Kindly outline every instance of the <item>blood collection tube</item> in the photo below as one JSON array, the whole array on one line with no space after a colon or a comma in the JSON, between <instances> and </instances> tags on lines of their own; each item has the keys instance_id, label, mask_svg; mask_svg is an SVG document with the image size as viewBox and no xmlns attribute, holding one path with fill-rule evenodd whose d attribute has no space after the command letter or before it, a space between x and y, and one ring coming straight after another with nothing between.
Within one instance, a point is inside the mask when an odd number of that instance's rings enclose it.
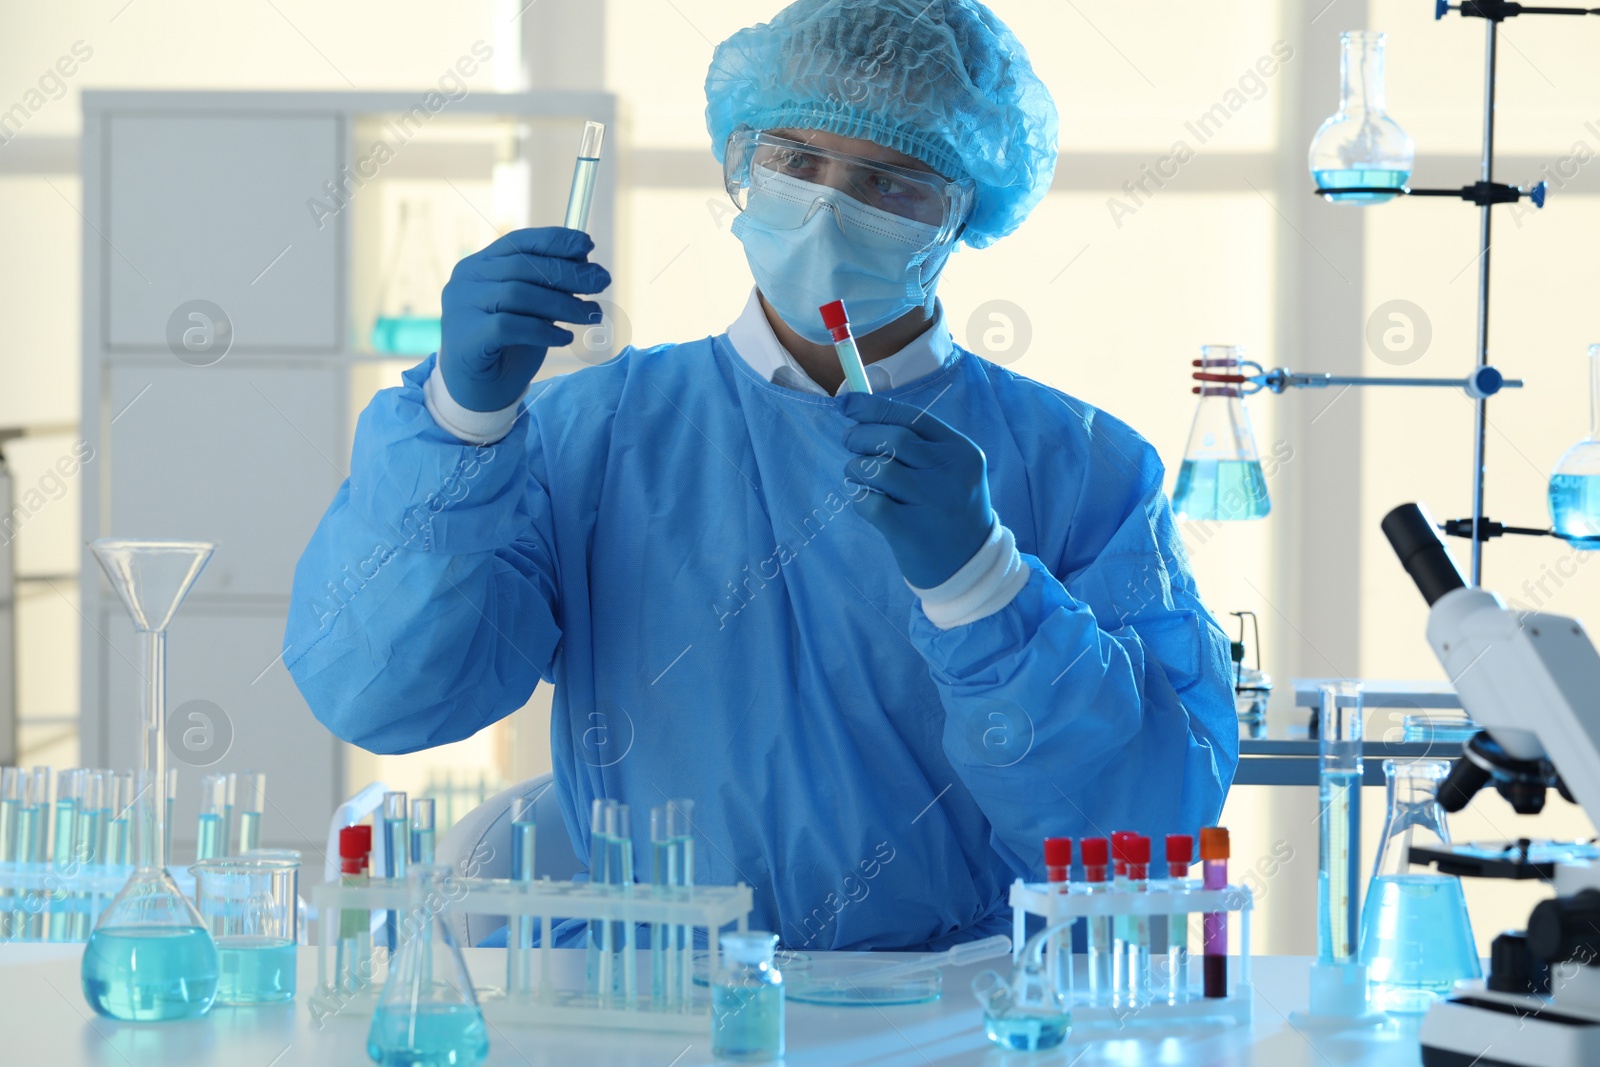
<instances>
[{"instance_id":1,"label":"blood collection tube","mask_svg":"<svg viewBox=\"0 0 1600 1067\"><path fill-rule=\"evenodd\" d=\"M1169 1002L1174 1004L1186 1002L1189 996L1188 983L1188 930L1189 916L1187 912L1173 912L1167 918L1166 942L1167 962L1167 992ZM1167 878L1165 887L1174 893L1186 889L1187 869L1193 858L1193 837L1185 834L1173 834L1166 837Z\"/></svg>"},{"instance_id":2,"label":"blood collection tube","mask_svg":"<svg viewBox=\"0 0 1600 1067\"><path fill-rule=\"evenodd\" d=\"M339 938L335 969L336 988L343 993L357 992L365 987L372 978L370 911L344 908L339 915ZM342 827L338 837L341 868L341 886L365 886L369 879L368 865L372 844L372 826L364 824Z\"/></svg>"},{"instance_id":3,"label":"blood collection tube","mask_svg":"<svg viewBox=\"0 0 1600 1067\"><path fill-rule=\"evenodd\" d=\"M1109 1005L1113 999L1112 936L1112 916L1090 916L1087 921L1086 945L1088 972L1089 1003L1096 1005ZM1107 838L1083 838L1079 843L1081 857L1084 868L1085 891L1092 894L1110 892L1113 886L1107 880L1110 847Z\"/></svg>"},{"instance_id":4,"label":"blood collection tube","mask_svg":"<svg viewBox=\"0 0 1600 1067\"><path fill-rule=\"evenodd\" d=\"M1126 941L1126 971L1128 979L1125 1002L1130 1006L1140 1006L1149 1002L1151 923L1147 914L1129 914L1127 918ZM1129 893L1144 893L1148 891L1148 874L1151 844L1150 837L1135 834L1128 838L1125 845L1127 854L1126 887Z\"/></svg>"},{"instance_id":5,"label":"blood collection tube","mask_svg":"<svg viewBox=\"0 0 1600 1067\"><path fill-rule=\"evenodd\" d=\"M1072 928L1068 927L1053 936L1049 945L1050 973L1055 992L1070 998L1073 986L1072 945ZM1064 894L1069 891L1072 856L1072 840L1068 837L1045 838L1043 848L1047 880L1056 891Z\"/></svg>"},{"instance_id":6,"label":"blood collection tube","mask_svg":"<svg viewBox=\"0 0 1600 1067\"><path fill-rule=\"evenodd\" d=\"M846 379L852 391L868 394L872 392L854 339L851 333L847 312L843 300L836 300L819 308L825 327L829 330Z\"/></svg>"},{"instance_id":7,"label":"blood collection tube","mask_svg":"<svg viewBox=\"0 0 1600 1067\"><path fill-rule=\"evenodd\" d=\"M1204 959L1204 997L1212 999L1225 998L1228 994L1227 962L1228 942L1227 911L1203 913ZM1228 883L1227 865L1230 854L1230 843L1227 828L1209 827L1200 831L1200 855L1203 865L1204 888L1208 890L1224 890Z\"/></svg>"},{"instance_id":8,"label":"blood collection tube","mask_svg":"<svg viewBox=\"0 0 1600 1067\"><path fill-rule=\"evenodd\" d=\"M1119 1004L1127 1001L1131 988L1131 975L1128 968L1130 960L1131 916L1119 914L1113 918L1112 931L1112 948L1113 956L1112 975L1113 1000ZM1119 893L1132 891L1128 879L1128 860L1131 841L1138 836L1134 832L1125 831L1113 831L1111 838L1111 848L1113 863L1113 891Z\"/></svg>"}]
</instances>

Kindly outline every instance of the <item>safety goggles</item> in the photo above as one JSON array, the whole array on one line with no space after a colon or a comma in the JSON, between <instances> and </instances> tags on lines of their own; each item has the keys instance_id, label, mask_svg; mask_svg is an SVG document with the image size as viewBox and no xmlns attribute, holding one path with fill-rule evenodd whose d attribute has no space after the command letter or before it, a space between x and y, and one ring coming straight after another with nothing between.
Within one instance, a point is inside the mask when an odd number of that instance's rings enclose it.
<instances>
[{"instance_id":1,"label":"safety goggles","mask_svg":"<svg viewBox=\"0 0 1600 1067\"><path fill-rule=\"evenodd\" d=\"M788 197L799 183L835 190L866 207L936 230L935 244L952 244L972 209L976 185L969 179L949 180L937 174L910 169L797 142L765 132L740 127L730 137L724 159L724 181L730 197L742 212L748 208L752 197L767 192Z\"/></svg>"}]
</instances>

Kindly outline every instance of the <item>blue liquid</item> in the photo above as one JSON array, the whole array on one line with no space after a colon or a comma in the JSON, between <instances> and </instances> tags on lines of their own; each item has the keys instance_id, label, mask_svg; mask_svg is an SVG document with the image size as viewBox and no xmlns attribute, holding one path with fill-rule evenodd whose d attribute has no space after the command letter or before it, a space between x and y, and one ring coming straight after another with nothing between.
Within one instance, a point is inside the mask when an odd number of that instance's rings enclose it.
<instances>
[{"instance_id":1,"label":"blue liquid","mask_svg":"<svg viewBox=\"0 0 1600 1067\"><path fill-rule=\"evenodd\" d=\"M234 855L241 855L259 847L259 838L261 813L253 811L241 811L239 815L239 827L238 840L236 847L232 850Z\"/></svg>"},{"instance_id":2,"label":"blue liquid","mask_svg":"<svg viewBox=\"0 0 1600 1067\"><path fill-rule=\"evenodd\" d=\"M103 1015L126 1021L162 1021L199 1017L211 1008L218 981L218 955L211 936L201 927L107 927L94 930L83 955L81 978L83 993L90 1006Z\"/></svg>"},{"instance_id":3,"label":"blue liquid","mask_svg":"<svg viewBox=\"0 0 1600 1067\"><path fill-rule=\"evenodd\" d=\"M1435 873L1379 876L1371 883L1363 910L1361 961L1367 965L1374 1008L1387 1012L1420 1013L1449 991L1456 980L1481 977L1479 961L1459 879Z\"/></svg>"},{"instance_id":4,"label":"blue liquid","mask_svg":"<svg viewBox=\"0 0 1600 1067\"><path fill-rule=\"evenodd\" d=\"M751 1062L782 1058L784 1051L784 1001L782 984L715 986L712 991L712 1053L718 1058Z\"/></svg>"},{"instance_id":5,"label":"blue liquid","mask_svg":"<svg viewBox=\"0 0 1600 1067\"><path fill-rule=\"evenodd\" d=\"M1313 170L1313 177L1318 189L1361 188L1403 188L1411 171L1383 169L1371 170L1363 169ZM1324 194L1326 199L1332 202L1366 204L1386 202L1394 198L1394 194L1368 193L1338 194Z\"/></svg>"},{"instance_id":6,"label":"blue liquid","mask_svg":"<svg viewBox=\"0 0 1600 1067\"><path fill-rule=\"evenodd\" d=\"M1320 777L1320 813L1325 824L1319 832L1318 931L1319 936L1318 961L1325 963L1347 963L1353 958L1355 947L1349 941L1351 899L1349 889L1351 831L1359 829L1352 824L1352 791L1360 788L1359 775L1354 772L1324 772Z\"/></svg>"},{"instance_id":7,"label":"blue liquid","mask_svg":"<svg viewBox=\"0 0 1600 1067\"><path fill-rule=\"evenodd\" d=\"M411 1010L393 1005L380 1005L374 1015L369 1033L367 1050L370 1058L383 1067L467 1067L480 1063L487 1057L489 1045L486 1027L481 1012L475 1006L463 1004L422 1004Z\"/></svg>"},{"instance_id":8,"label":"blue liquid","mask_svg":"<svg viewBox=\"0 0 1600 1067\"><path fill-rule=\"evenodd\" d=\"M415 864L433 865L436 859L435 829L412 827L411 861Z\"/></svg>"},{"instance_id":9,"label":"blue liquid","mask_svg":"<svg viewBox=\"0 0 1600 1067\"><path fill-rule=\"evenodd\" d=\"M371 346L375 352L402 355L426 355L437 351L441 344L442 332L442 321L440 317L402 316L379 316L375 322L370 337Z\"/></svg>"},{"instance_id":10,"label":"blue liquid","mask_svg":"<svg viewBox=\"0 0 1600 1067\"><path fill-rule=\"evenodd\" d=\"M1550 509L1555 533L1581 549L1600 549L1600 475L1558 475L1551 476L1548 490Z\"/></svg>"},{"instance_id":11,"label":"blue liquid","mask_svg":"<svg viewBox=\"0 0 1600 1067\"><path fill-rule=\"evenodd\" d=\"M219 969L216 1002L220 1004L250 1004L293 1000L296 984L296 945L287 939L239 936L219 938L217 942Z\"/></svg>"},{"instance_id":12,"label":"blue liquid","mask_svg":"<svg viewBox=\"0 0 1600 1067\"><path fill-rule=\"evenodd\" d=\"M201 813L198 818L196 853L196 860L200 861L220 856L222 847L221 834L223 824L222 817L216 814Z\"/></svg>"},{"instance_id":13,"label":"blue liquid","mask_svg":"<svg viewBox=\"0 0 1600 1067\"><path fill-rule=\"evenodd\" d=\"M984 1017L985 1031L990 1040L1004 1048L1021 1051L1035 1051L1053 1048L1062 1044L1070 1033L1071 1015L1039 1015L1020 1013L1001 1016L992 1015L986 1012Z\"/></svg>"},{"instance_id":14,"label":"blue liquid","mask_svg":"<svg viewBox=\"0 0 1600 1067\"><path fill-rule=\"evenodd\" d=\"M1186 460L1182 462L1173 497L1173 509L1179 516L1193 520L1246 520L1264 517L1270 512L1270 501L1261 464L1256 460Z\"/></svg>"}]
</instances>

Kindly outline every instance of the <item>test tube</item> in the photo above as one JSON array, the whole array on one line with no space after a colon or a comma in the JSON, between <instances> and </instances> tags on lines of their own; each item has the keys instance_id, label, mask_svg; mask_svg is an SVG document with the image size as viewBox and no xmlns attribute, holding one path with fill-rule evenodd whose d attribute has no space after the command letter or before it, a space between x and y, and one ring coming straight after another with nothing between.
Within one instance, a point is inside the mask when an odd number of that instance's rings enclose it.
<instances>
[{"instance_id":1,"label":"test tube","mask_svg":"<svg viewBox=\"0 0 1600 1067\"><path fill-rule=\"evenodd\" d=\"M23 800L22 776L19 768L13 767L0 768L0 867L20 862L16 853L19 813ZM9 940L12 935L12 913L10 907L11 892L0 888L0 940Z\"/></svg>"},{"instance_id":2,"label":"test tube","mask_svg":"<svg viewBox=\"0 0 1600 1067\"><path fill-rule=\"evenodd\" d=\"M676 949L677 931L674 925L658 923L652 925L650 935L652 970L651 995L656 1009L672 1009L676 1007L676 980L677 970ZM651 886L669 889L677 885L678 845L670 826L667 807L653 807L650 814L651 852Z\"/></svg>"},{"instance_id":3,"label":"test tube","mask_svg":"<svg viewBox=\"0 0 1600 1067\"><path fill-rule=\"evenodd\" d=\"M110 808L105 823L105 830L102 850L107 865L124 866L130 862L130 828L135 798L135 780L131 771L114 774Z\"/></svg>"},{"instance_id":4,"label":"test tube","mask_svg":"<svg viewBox=\"0 0 1600 1067\"><path fill-rule=\"evenodd\" d=\"M1355 961L1355 921L1351 885L1354 860L1350 844L1359 839L1359 794L1363 770L1363 705L1361 685L1351 682L1337 682L1320 685L1319 754L1319 785L1318 954L1320 963L1346 965Z\"/></svg>"},{"instance_id":5,"label":"test tube","mask_svg":"<svg viewBox=\"0 0 1600 1067\"><path fill-rule=\"evenodd\" d=\"M49 845L51 769L44 766L35 766L29 775L25 795L23 823L27 833L22 852L27 863L42 864L48 860ZM27 939L42 940L45 933L43 914L46 894L41 891L29 890L24 896L19 935Z\"/></svg>"},{"instance_id":6,"label":"test tube","mask_svg":"<svg viewBox=\"0 0 1600 1067\"><path fill-rule=\"evenodd\" d=\"M1091 1005L1108 1007L1113 1001L1113 957L1112 916L1089 916L1086 921L1086 941L1088 1000ZM1105 837L1082 838L1080 847L1085 879L1085 892L1092 894L1107 893L1113 890L1112 884L1107 881L1110 844Z\"/></svg>"},{"instance_id":7,"label":"test tube","mask_svg":"<svg viewBox=\"0 0 1600 1067\"><path fill-rule=\"evenodd\" d=\"M195 857L197 862L215 858L223 854L222 850L224 815L226 808L227 778L221 775L205 775L201 781L201 792L197 828L196 850Z\"/></svg>"},{"instance_id":8,"label":"test tube","mask_svg":"<svg viewBox=\"0 0 1600 1067\"><path fill-rule=\"evenodd\" d=\"M1072 927L1067 927L1052 937L1047 945L1050 981L1056 993L1070 999L1073 989ZM1072 839L1068 837L1050 837L1044 839L1043 850L1047 881L1052 889L1063 895L1069 892L1072 857Z\"/></svg>"},{"instance_id":9,"label":"test tube","mask_svg":"<svg viewBox=\"0 0 1600 1067\"><path fill-rule=\"evenodd\" d=\"M1127 1001L1131 988L1131 977L1128 967L1130 959L1131 917L1125 914L1116 914L1112 921L1112 1002L1120 1007ZM1136 835L1129 831L1114 831L1110 839L1113 867L1112 891L1118 893L1128 892L1128 843Z\"/></svg>"},{"instance_id":10,"label":"test tube","mask_svg":"<svg viewBox=\"0 0 1600 1067\"><path fill-rule=\"evenodd\" d=\"M74 871L85 871L100 866L101 832L103 813L105 807L104 792L109 785L108 773L97 770L84 770L82 774L82 789L77 818L74 854ZM89 932L88 901L92 895L86 891L76 894L74 899L83 902L82 907L74 905L69 937L75 941L85 940Z\"/></svg>"},{"instance_id":11,"label":"test tube","mask_svg":"<svg viewBox=\"0 0 1600 1067\"><path fill-rule=\"evenodd\" d=\"M1189 916L1187 912L1174 912L1167 917L1166 943L1167 960L1166 969L1166 989L1168 1002L1172 1004L1186 1003L1189 998L1188 977L1189 960L1188 937ZM1193 838L1185 834L1173 834L1166 837L1166 854L1168 865L1167 889L1171 891L1185 890L1187 886L1187 869L1193 858Z\"/></svg>"},{"instance_id":12,"label":"test tube","mask_svg":"<svg viewBox=\"0 0 1600 1067\"><path fill-rule=\"evenodd\" d=\"M339 918L339 940L335 968L335 988L342 993L355 993L365 988L372 976L371 914L365 909L342 909ZM363 886L369 882L369 860L372 844L372 826L361 824L343 827L339 833L339 850L341 865L341 884L347 886Z\"/></svg>"},{"instance_id":13,"label":"test tube","mask_svg":"<svg viewBox=\"0 0 1600 1067\"><path fill-rule=\"evenodd\" d=\"M594 120L585 123L575 167L564 224L567 229L587 231L593 194L606 126Z\"/></svg>"},{"instance_id":14,"label":"test tube","mask_svg":"<svg viewBox=\"0 0 1600 1067\"><path fill-rule=\"evenodd\" d=\"M617 803L606 808L607 844L613 851L607 866L610 882L624 893L630 893L633 885L633 862L629 805ZM622 997L622 1007L630 1010L635 1007L636 985L636 952L633 923L629 921L614 921L611 925L610 946L613 956L611 993Z\"/></svg>"},{"instance_id":15,"label":"test tube","mask_svg":"<svg viewBox=\"0 0 1600 1067\"><path fill-rule=\"evenodd\" d=\"M510 880L530 883L534 879L536 832L536 797L520 796L513 799L512 810L511 863ZM532 971L532 956L534 917L526 914L510 915L507 942L507 995L529 995L533 994Z\"/></svg>"},{"instance_id":16,"label":"test tube","mask_svg":"<svg viewBox=\"0 0 1600 1067\"><path fill-rule=\"evenodd\" d=\"M1127 916L1126 969L1128 980L1125 1003L1129 1007L1140 1007L1150 1002L1150 917L1145 914L1131 914ZM1126 888L1129 893L1147 893L1151 842L1149 837L1135 834L1126 839L1127 867Z\"/></svg>"},{"instance_id":17,"label":"test tube","mask_svg":"<svg viewBox=\"0 0 1600 1067\"><path fill-rule=\"evenodd\" d=\"M243 772L237 776L237 791L233 798L238 817L238 830L233 843L232 854L242 855L259 847L260 828L265 802L266 775L258 772ZM229 775L230 784L236 776Z\"/></svg>"},{"instance_id":18,"label":"test tube","mask_svg":"<svg viewBox=\"0 0 1600 1067\"><path fill-rule=\"evenodd\" d=\"M413 864L432 865L435 861L435 799L422 797L411 800L411 860Z\"/></svg>"},{"instance_id":19,"label":"test tube","mask_svg":"<svg viewBox=\"0 0 1600 1067\"><path fill-rule=\"evenodd\" d=\"M69 879L76 871L78 866L75 858L78 823L78 814L84 772L78 769L62 771L57 780L51 865L58 879ZM70 939L72 924L67 890L59 882L50 894L49 911L46 934L50 941L62 941Z\"/></svg>"},{"instance_id":20,"label":"test tube","mask_svg":"<svg viewBox=\"0 0 1600 1067\"><path fill-rule=\"evenodd\" d=\"M852 391L868 394L872 392L856 343L851 332L846 308L842 300L836 300L819 308L825 326L830 332L845 378Z\"/></svg>"},{"instance_id":21,"label":"test tube","mask_svg":"<svg viewBox=\"0 0 1600 1067\"><path fill-rule=\"evenodd\" d=\"M238 793L238 773L230 772L225 775L225 788L218 856L235 854L232 847L234 838L233 830L234 824L234 815Z\"/></svg>"},{"instance_id":22,"label":"test tube","mask_svg":"<svg viewBox=\"0 0 1600 1067\"><path fill-rule=\"evenodd\" d=\"M1213 1000L1228 996L1227 962L1228 942L1228 912L1204 912L1203 919L1204 983L1203 996ZM1227 871L1230 848L1228 831L1220 826L1201 829L1200 840L1200 855L1203 865L1203 883L1206 890L1221 890L1227 888Z\"/></svg>"},{"instance_id":23,"label":"test tube","mask_svg":"<svg viewBox=\"0 0 1600 1067\"><path fill-rule=\"evenodd\" d=\"M610 925L603 920L591 919L588 925L586 968L587 989L590 994L602 994L609 991L611 982L610 959ZM609 876L609 864L612 851L608 843L606 809L616 802L596 797L591 804L591 833L589 845L589 881L592 886L608 886L611 880Z\"/></svg>"},{"instance_id":24,"label":"test tube","mask_svg":"<svg viewBox=\"0 0 1600 1067\"><path fill-rule=\"evenodd\" d=\"M395 880L405 880L410 853L409 826L407 815L407 794L398 790L384 793L383 806L383 825L385 856L384 878ZM391 910L386 913L385 925L386 933L386 945L391 955L398 949L398 932L397 913Z\"/></svg>"}]
</instances>

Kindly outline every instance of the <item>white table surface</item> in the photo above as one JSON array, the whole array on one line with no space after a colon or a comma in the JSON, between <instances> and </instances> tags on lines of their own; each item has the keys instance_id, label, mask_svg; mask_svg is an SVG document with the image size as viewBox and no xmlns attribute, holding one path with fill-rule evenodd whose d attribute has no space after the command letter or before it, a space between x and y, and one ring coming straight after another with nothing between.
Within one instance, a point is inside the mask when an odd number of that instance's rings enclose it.
<instances>
[{"instance_id":1,"label":"white table surface","mask_svg":"<svg viewBox=\"0 0 1600 1067\"><path fill-rule=\"evenodd\" d=\"M980 1011L967 989L971 978L988 964L946 969L942 999L932 1004L881 1008L830 1008L801 1004L787 1005L787 1067L924 1067L967 1064L1000 1067L1121 1065L1315 1067L1352 1064L1413 1067L1420 1063L1416 1020L1395 1020L1379 1030L1331 1033L1295 1030L1286 1016L1306 1003L1309 958L1259 956L1251 962L1256 998L1251 1026L1193 1025L1167 1028L1142 1024L1122 1030L1078 1027L1064 1047L1044 1053L1004 1052L983 1035ZM114 1067L213 1065L220 1067L360 1067L365 1063L366 1017L334 1018L317 1028L307 1006L316 971L315 949L302 948L298 964L300 992L294 1004L247 1008L215 1008L203 1019L172 1023L124 1024L98 1016L87 1006L79 986L80 945L0 944L0 1064ZM495 1025L491 1028L489 1064L508 1067L585 1064L600 1067L703 1067L711 1064L708 1035L683 1035ZM469 967L479 972L478 954L501 950L468 949ZM486 958L481 973L494 973L504 965Z\"/></svg>"}]
</instances>

